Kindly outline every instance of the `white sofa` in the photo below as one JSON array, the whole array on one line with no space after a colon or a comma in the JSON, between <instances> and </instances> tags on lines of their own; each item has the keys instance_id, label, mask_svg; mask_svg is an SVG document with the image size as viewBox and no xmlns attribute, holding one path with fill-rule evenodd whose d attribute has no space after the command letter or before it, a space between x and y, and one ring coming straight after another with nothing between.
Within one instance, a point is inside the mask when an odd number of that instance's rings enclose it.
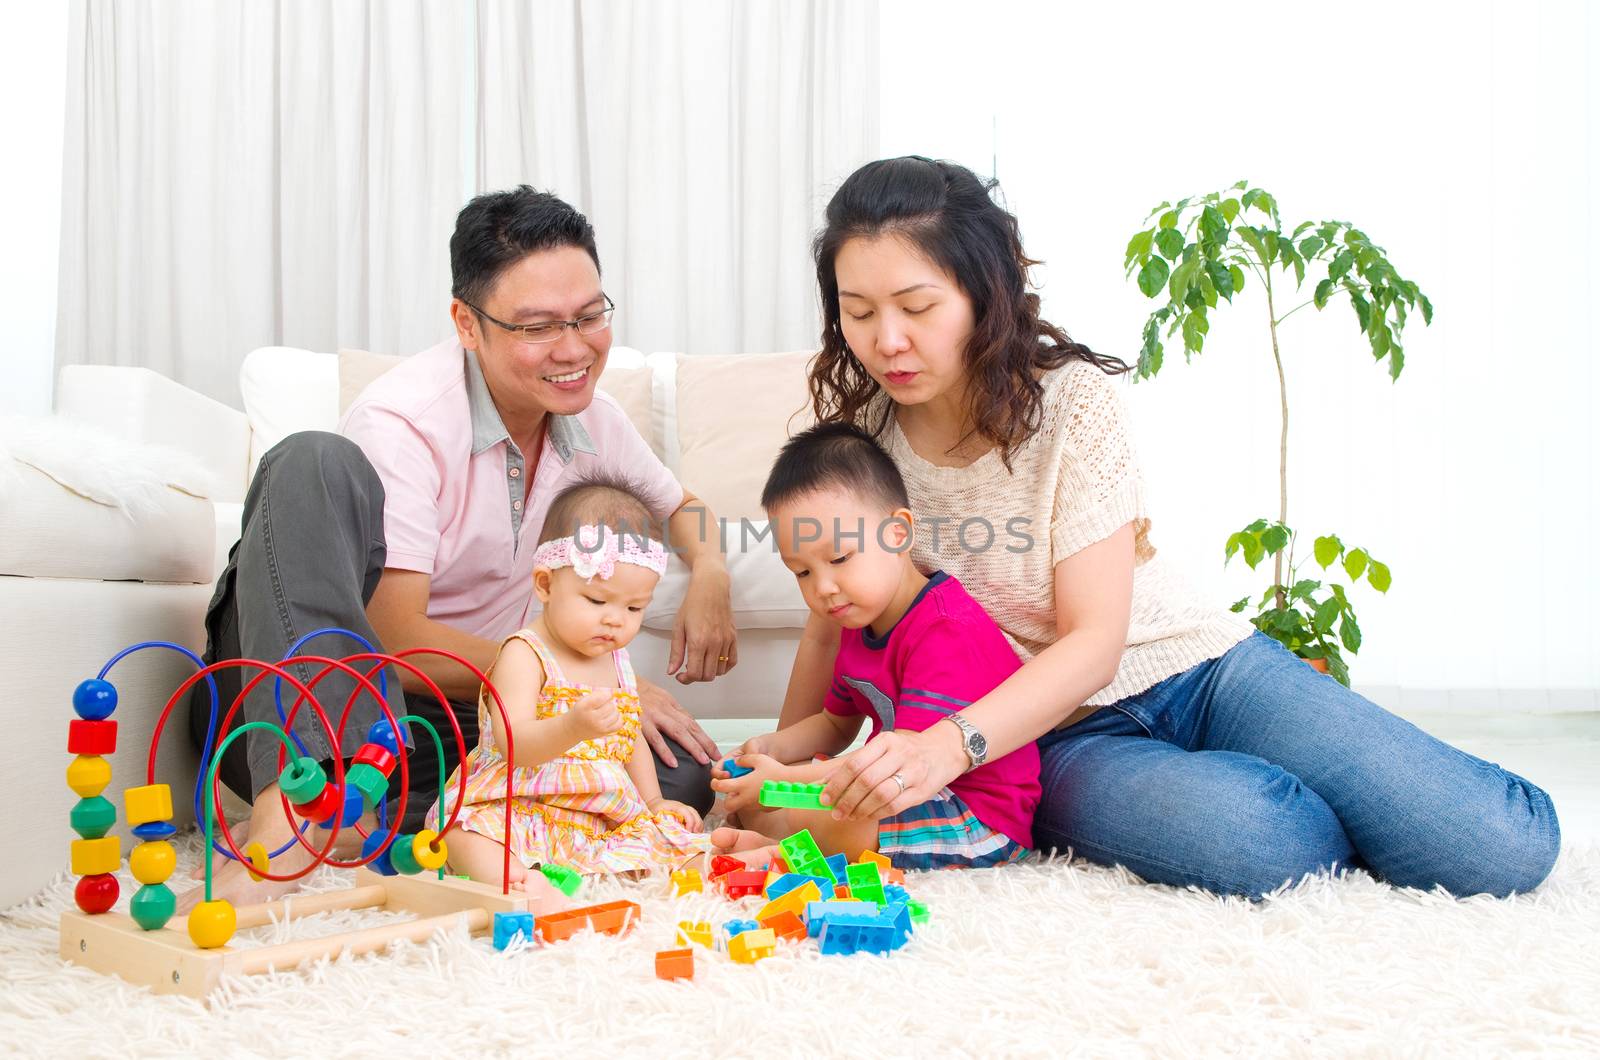
<instances>
[{"instance_id":1,"label":"white sofa","mask_svg":"<svg viewBox=\"0 0 1600 1060\"><path fill-rule=\"evenodd\" d=\"M243 498L259 454L294 430L333 430L345 403L392 360L352 350L329 354L273 346L252 352L240 372L245 413L229 408L143 368L64 367L56 391L56 419L94 426L103 450L108 436L132 453L182 454L188 480L119 510L70 489L71 479L7 457L0 445L0 621L14 754L0 777L0 802L23 809L14 855L0 874L0 909L29 895L65 866L73 795L64 782L71 690L130 643L165 639L202 651L204 610L238 528ZM793 581L772 551L770 539L740 534L741 519L759 519L759 487L782 440L803 425L805 353L716 357L651 354L615 347L600 385L619 401L662 459L729 524L727 540L739 650L739 667L714 683L680 687L665 674L672 622L688 579L681 563L670 569L630 650L639 673L669 687L692 712L704 719L776 717L806 610ZM145 651L120 662L109 676L119 689L119 743L110 798L143 780L151 733L170 693L193 672L193 664L173 651ZM157 778L173 784L175 796L192 789L196 760L188 738L186 706L177 707L163 735ZM190 820L187 795L175 799L178 824Z\"/></svg>"}]
</instances>

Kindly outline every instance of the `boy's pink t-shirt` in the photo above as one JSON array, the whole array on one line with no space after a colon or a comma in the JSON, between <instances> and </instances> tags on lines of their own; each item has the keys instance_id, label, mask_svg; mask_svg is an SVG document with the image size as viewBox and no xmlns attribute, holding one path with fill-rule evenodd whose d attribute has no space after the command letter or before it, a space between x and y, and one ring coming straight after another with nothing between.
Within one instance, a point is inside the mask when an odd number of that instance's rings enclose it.
<instances>
[{"instance_id":1,"label":"boy's pink t-shirt","mask_svg":"<svg viewBox=\"0 0 1600 1060\"><path fill-rule=\"evenodd\" d=\"M872 738L885 730L924 730L989 693L1020 667L1020 661L996 623L953 577L936 571L902 618L882 638L874 638L867 629L843 630L825 710L841 716L863 715L872 721ZM982 823L1027 847L1033 847L1032 821L1040 796L1040 758L1036 744L1030 741L1015 751L969 771L948 785Z\"/></svg>"}]
</instances>

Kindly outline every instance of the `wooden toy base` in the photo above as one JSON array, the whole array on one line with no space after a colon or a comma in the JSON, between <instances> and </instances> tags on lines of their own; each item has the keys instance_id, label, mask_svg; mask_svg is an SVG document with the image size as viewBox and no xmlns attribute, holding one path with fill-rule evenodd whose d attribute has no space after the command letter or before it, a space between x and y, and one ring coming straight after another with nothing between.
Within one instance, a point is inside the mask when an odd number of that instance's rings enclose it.
<instances>
[{"instance_id":1,"label":"wooden toy base","mask_svg":"<svg viewBox=\"0 0 1600 1060\"><path fill-rule=\"evenodd\" d=\"M464 921L473 934L489 931L495 912L523 912L530 907L526 894L502 894L498 887L455 878L441 880L429 875L386 877L361 868L351 889L310 895L300 895L236 909L238 931L262 925L274 920L336 910L373 908L415 914L417 919L337 935L254 948L199 949L188 936L185 917L176 917L162 929L146 932L124 913L87 914L73 908L61 915L60 952L61 959L150 988L153 992L203 998L226 976L292 968L305 961L380 950L397 940L424 941L440 930Z\"/></svg>"}]
</instances>

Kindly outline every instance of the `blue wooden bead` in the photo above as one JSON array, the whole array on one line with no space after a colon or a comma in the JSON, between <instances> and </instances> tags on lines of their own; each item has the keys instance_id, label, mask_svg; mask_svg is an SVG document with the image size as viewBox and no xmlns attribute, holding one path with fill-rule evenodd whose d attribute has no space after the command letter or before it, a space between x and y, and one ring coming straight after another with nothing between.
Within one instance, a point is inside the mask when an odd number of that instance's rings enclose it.
<instances>
[{"instance_id":1,"label":"blue wooden bead","mask_svg":"<svg viewBox=\"0 0 1600 1060\"><path fill-rule=\"evenodd\" d=\"M87 679L78 685L73 694L73 708L80 717L87 720L102 720L108 718L114 711L117 705L117 691L111 683L98 679Z\"/></svg>"},{"instance_id":2,"label":"blue wooden bead","mask_svg":"<svg viewBox=\"0 0 1600 1060\"><path fill-rule=\"evenodd\" d=\"M384 876L393 876L398 875L398 871L391 861L391 856L394 846L392 845L379 856L368 863L367 867ZM363 844L361 854L362 858L367 858L381 845L386 841L390 833L385 831L375 831L368 835Z\"/></svg>"},{"instance_id":3,"label":"blue wooden bead","mask_svg":"<svg viewBox=\"0 0 1600 1060\"><path fill-rule=\"evenodd\" d=\"M400 745L393 728L387 719L381 718L368 729L367 742L377 744L383 747L393 755L398 755Z\"/></svg>"},{"instance_id":4,"label":"blue wooden bead","mask_svg":"<svg viewBox=\"0 0 1600 1060\"><path fill-rule=\"evenodd\" d=\"M131 831L134 836L142 840L153 841L159 841L170 837L176 833L177 829L170 821L153 821L133 827Z\"/></svg>"}]
</instances>

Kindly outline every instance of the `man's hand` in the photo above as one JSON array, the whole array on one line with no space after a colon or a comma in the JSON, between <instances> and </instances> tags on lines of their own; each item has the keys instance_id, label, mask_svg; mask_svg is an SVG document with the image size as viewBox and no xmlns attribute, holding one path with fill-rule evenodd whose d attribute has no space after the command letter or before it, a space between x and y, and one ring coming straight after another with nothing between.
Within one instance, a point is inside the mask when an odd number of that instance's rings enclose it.
<instances>
[{"instance_id":1,"label":"man's hand","mask_svg":"<svg viewBox=\"0 0 1600 1060\"><path fill-rule=\"evenodd\" d=\"M641 731L656 757L669 768L677 768L678 760L667 745L665 737L669 737L689 752L698 763L706 765L717 752L716 744L693 717L685 711L664 688L639 678L637 682L642 710Z\"/></svg>"},{"instance_id":2,"label":"man's hand","mask_svg":"<svg viewBox=\"0 0 1600 1060\"><path fill-rule=\"evenodd\" d=\"M654 799L647 807L654 814L668 814L679 818L688 830L695 832L701 831L702 820L698 812L691 807L678 801L662 798Z\"/></svg>"},{"instance_id":3,"label":"man's hand","mask_svg":"<svg viewBox=\"0 0 1600 1060\"><path fill-rule=\"evenodd\" d=\"M675 618L667 670L682 684L709 681L730 671L737 663L737 636L731 613L730 580L726 567L717 556L716 560L693 568L683 603Z\"/></svg>"}]
</instances>

